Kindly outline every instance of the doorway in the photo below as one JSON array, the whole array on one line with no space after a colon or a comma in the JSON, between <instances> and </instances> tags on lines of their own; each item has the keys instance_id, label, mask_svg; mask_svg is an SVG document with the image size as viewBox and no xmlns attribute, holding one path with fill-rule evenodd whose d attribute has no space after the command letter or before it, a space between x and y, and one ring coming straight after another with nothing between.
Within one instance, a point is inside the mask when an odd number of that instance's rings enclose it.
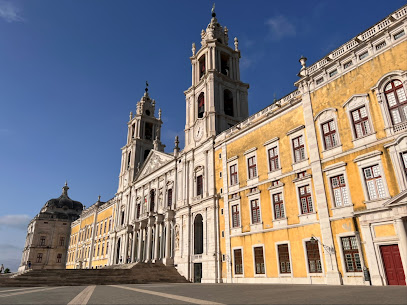
<instances>
[{"instance_id":1,"label":"doorway","mask_svg":"<svg viewBox=\"0 0 407 305\"><path fill-rule=\"evenodd\" d=\"M202 273L202 263L194 263L194 283L201 283Z\"/></svg>"},{"instance_id":2,"label":"doorway","mask_svg":"<svg viewBox=\"0 0 407 305\"><path fill-rule=\"evenodd\" d=\"M399 249L397 244L393 245L388 245L380 246L380 250L381 252L388 285L406 285L404 272L400 255Z\"/></svg>"}]
</instances>

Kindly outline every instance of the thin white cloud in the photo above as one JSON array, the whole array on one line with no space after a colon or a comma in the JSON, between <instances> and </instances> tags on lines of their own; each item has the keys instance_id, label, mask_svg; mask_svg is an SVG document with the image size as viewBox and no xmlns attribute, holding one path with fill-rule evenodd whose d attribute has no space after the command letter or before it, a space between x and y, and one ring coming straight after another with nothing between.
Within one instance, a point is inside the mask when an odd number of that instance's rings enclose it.
<instances>
[{"instance_id":1,"label":"thin white cloud","mask_svg":"<svg viewBox=\"0 0 407 305\"><path fill-rule=\"evenodd\" d=\"M270 32L270 38L273 40L279 40L284 37L291 36L295 36L296 32L295 26L284 16L283 15L279 15L268 19L265 23L269 28Z\"/></svg>"},{"instance_id":2,"label":"thin white cloud","mask_svg":"<svg viewBox=\"0 0 407 305\"><path fill-rule=\"evenodd\" d=\"M8 215L0 216L0 230L4 227L8 227L25 230L27 229L28 224L32 218L32 217L29 216L25 214L18 214L16 215Z\"/></svg>"},{"instance_id":3,"label":"thin white cloud","mask_svg":"<svg viewBox=\"0 0 407 305\"><path fill-rule=\"evenodd\" d=\"M20 14L20 8L19 8L13 3L9 1L0 0L0 18L4 19L5 21L10 23L13 22L21 22L25 21L23 17Z\"/></svg>"}]
</instances>

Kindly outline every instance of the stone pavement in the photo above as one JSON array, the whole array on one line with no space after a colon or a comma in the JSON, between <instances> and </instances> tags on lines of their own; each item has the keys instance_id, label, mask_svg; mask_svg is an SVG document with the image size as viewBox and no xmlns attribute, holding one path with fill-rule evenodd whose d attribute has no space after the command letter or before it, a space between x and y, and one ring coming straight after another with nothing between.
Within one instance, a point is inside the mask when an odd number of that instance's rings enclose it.
<instances>
[{"instance_id":1,"label":"stone pavement","mask_svg":"<svg viewBox=\"0 0 407 305\"><path fill-rule=\"evenodd\" d=\"M262 304L407 304L407 286L372 287L366 286L340 286L306 285L256 284L166 284L135 284L121 285L53 287L28 287L22 288L0 287L0 304L128 304Z\"/></svg>"}]
</instances>

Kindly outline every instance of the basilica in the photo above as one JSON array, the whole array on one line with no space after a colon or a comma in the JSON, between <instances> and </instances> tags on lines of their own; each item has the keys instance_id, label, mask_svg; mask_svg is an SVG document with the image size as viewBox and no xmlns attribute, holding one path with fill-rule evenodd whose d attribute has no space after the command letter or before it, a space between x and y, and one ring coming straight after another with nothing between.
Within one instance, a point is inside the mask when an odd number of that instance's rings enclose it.
<instances>
[{"instance_id":1,"label":"basilica","mask_svg":"<svg viewBox=\"0 0 407 305\"><path fill-rule=\"evenodd\" d=\"M173 266L189 281L207 283L278 283L352 285L406 285L407 261L407 6L404 6L309 66L305 57L300 58L298 80L294 91L251 116L248 111L248 84L240 80L240 54L238 38L229 39L228 29L219 23L213 10L210 22L200 35L200 49L193 43L191 57L192 75L191 86L185 90L185 146L181 149L177 136L172 152L166 151L160 140L163 124L158 106L147 86L143 95L129 116L126 143L121 149L121 164L117 194L105 203L99 200L70 222L70 233L63 258L67 269L93 269L107 266L140 263L161 263Z\"/></svg>"}]
</instances>

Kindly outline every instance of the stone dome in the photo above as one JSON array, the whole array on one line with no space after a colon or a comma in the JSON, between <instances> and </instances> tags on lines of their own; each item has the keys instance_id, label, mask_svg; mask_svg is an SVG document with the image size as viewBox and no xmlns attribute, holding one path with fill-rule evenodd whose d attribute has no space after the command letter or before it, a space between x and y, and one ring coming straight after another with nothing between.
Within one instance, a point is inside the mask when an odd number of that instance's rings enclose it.
<instances>
[{"instance_id":1,"label":"stone dome","mask_svg":"<svg viewBox=\"0 0 407 305\"><path fill-rule=\"evenodd\" d=\"M79 213L83 210L83 206L81 202L73 200L68 196L68 190L69 188L66 183L64 187L61 189L63 189L62 193L60 197L48 200L44 206L41 211L42 213L47 212L57 212L66 211L67 213L75 211Z\"/></svg>"}]
</instances>

